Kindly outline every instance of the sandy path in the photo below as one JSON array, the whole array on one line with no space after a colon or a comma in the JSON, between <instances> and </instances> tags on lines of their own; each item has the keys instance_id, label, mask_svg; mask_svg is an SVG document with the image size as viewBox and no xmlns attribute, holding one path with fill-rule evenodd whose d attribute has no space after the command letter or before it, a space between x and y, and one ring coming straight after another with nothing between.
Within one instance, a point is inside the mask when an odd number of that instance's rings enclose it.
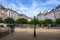
<instances>
[{"instance_id":1,"label":"sandy path","mask_svg":"<svg viewBox=\"0 0 60 40\"><path fill-rule=\"evenodd\" d=\"M13 36L11 34L7 36L2 39L0 39L1 40L60 40L60 29L49 29L37 28L36 31L37 37L35 39L33 36L33 29L31 28L16 28Z\"/></svg>"}]
</instances>

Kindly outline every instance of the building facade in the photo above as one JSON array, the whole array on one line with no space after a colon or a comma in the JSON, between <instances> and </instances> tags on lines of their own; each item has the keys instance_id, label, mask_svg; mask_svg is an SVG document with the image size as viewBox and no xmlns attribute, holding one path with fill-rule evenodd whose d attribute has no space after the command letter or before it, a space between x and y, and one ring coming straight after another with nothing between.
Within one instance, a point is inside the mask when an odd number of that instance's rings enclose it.
<instances>
[{"instance_id":1,"label":"building facade","mask_svg":"<svg viewBox=\"0 0 60 40\"><path fill-rule=\"evenodd\" d=\"M28 17L24 14L20 14L13 10L8 8L6 8L2 5L0 5L0 18L4 19L7 18L13 18L15 20L19 18L24 18L28 20L29 21L32 19Z\"/></svg>"},{"instance_id":2,"label":"building facade","mask_svg":"<svg viewBox=\"0 0 60 40\"><path fill-rule=\"evenodd\" d=\"M18 14L18 18L24 18L28 20L29 21L31 21L32 18L27 17L25 14Z\"/></svg>"},{"instance_id":3,"label":"building facade","mask_svg":"<svg viewBox=\"0 0 60 40\"><path fill-rule=\"evenodd\" d=\"M7 9L6 9L2 6L0 6L0 18L4 18L3 19L7 17L6 14L7 16L6 11L7 13Z\"/></svg>"},{"instance_id":4,"label":"building facade","mask_svg":"<svg viewBox=\"0 0 60 40\"><path fill-rule=\"evenodd\" d=\"M7 17L12 18L16 20L18 17L18 13L17 12L10 9L7 9L7 14L6 12L7 16Z\"/></svg>"},{"instance_id":5,"label":"building facade","mask_svg":"<svg viewBox=\"0 0 60 40\"><path fill-rule=\"evenodd\" d=\"M41 11L37 16L37 18L41 20L50 19L54 20L53 21L57 19L60 19L60 5L58 5L58 6L54 8L50 11L48 12L49 11L45 12L41 13Z\"/></svg>"},{"instance_id":6,"label":"building facade","mask_svg":"<svg viewBox=\"0 0 60 40\"><path fill-rule=\"evenodd\" d=\"M42 11L44 12L40 12L37 16L37 17L39 20L43 20L47 19L47 16L46 16L48 13L48 11Z\"/></svg>"}]
</instances>

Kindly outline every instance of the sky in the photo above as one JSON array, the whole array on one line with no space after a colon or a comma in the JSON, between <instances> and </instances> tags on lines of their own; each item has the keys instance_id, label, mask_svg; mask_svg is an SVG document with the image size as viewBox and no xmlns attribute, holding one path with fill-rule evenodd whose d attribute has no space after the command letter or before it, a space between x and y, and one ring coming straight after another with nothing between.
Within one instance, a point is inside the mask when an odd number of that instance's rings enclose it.
<instances>
[{"instance_id":1,"label":"sky","mask_svg":"<svg viewBox=\"0 0 60 40\"><path fill-rule=\"evenodd\" d=\"M36 17L38 13L39 15L40 11L47 10L52 10L52 9L60 4L60 0L0 0L0 4L2 4L6 7L16 11L20 14L26 14L28 17L33 18L35 15Z\"/></svg>"}]
</instances>

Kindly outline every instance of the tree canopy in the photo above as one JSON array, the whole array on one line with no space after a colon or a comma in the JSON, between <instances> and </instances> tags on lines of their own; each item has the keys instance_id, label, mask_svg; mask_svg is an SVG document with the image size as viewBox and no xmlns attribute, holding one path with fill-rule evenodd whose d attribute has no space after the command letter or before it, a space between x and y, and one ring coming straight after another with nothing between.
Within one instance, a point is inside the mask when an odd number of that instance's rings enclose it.
<instances>
[{"instance_id":1,"label":"tree canopy","mask_svg":"<svg viewBox=\"0 0 60 40\"><path fill-rule=\"evenodd\" d=\"M5 20L4 18L4 23L14 24L13 23L15 22L13 18L6 18Z\"/></svg>"},{"instance_id":2,"label":"tree canopy","mask_svg":"<svg viewBox=\"0 0 60 40\"><path fill-rule=\"evenodd\" d=\"M60 19L56 19L55 24L60 24Z\"/></svg>"},{"instance_id":3,"label":"tree canopy","mask_svg":"<svg viewBox=\"0 0 60 40\"><path fill-rule=\"evenodd\" d=\"M39 24L43 24L43 22L44 21L40 20Z\"/></svg>"},{"instance_id":4,"label":"tree canopy","mask_svg":"<svg viewBox=\"0 0 60 40\"><path fill-rule=\"evenodd\" d=\"M39 24L39 20L37 19L33 19L28 23L33 24Z\"/></svg>"},{"instance_id":5,"label":"tree canopy","mask_svg":"<svg viewBox=\"0 0 60 40\"><path fill-rule=\"evenodd\" d=\"M51 19L47 19L42 22L45 24L53 24L54 23Z\"/></svg>"},{"instance_id":6,"label":"tree canopy","mask_svg":"<svg viewBox=\"0 0 60 40\"><path fill-rule=\"evenodd\" d=\"M28 24L28 20L24 18L20 18L16 20L16 23L19 24Z\"/></svg>"},{"instance_id":7,"label":"tree canopy","mask_svg":"<svg viewBox=\"0 0 60 40\"><path fill-rule=\"evenodd\" d=\"M0 19L0 23L3 23L3 21L1 17Z\"/></svg>"}]
</instances>

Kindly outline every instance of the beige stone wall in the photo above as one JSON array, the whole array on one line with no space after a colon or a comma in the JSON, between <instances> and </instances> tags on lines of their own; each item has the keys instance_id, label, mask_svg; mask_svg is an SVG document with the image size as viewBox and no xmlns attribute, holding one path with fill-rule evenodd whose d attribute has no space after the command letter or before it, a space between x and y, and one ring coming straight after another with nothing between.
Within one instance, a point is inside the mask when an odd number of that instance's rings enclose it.
<instances>
[{"instance_id":1,"label":"beige stone wall","mask_svg":"<svg viewBox=\"0 0 60 40\"><path fill-rule=\"evenodd\" d=\"M4 9L0 9L0 18L4 18L3 19L5 18L7 14L6 15L6 10Z\"/></svg>"},{"instance_id":2,"label":"beige stone wall","mask_svg":"<svg viewBox=\"0 0 60 40\"><path fill-rule=\"evenodd\" d=\"M0 17L4 19L9 17L15 19L15 20L19 18L24 18L30 21L30 20L29 17L28 19L26 15L22 14L22 16L15 11L7 8L4 8L4 9L0 7Z\"/></svg>"}]
</instances>

